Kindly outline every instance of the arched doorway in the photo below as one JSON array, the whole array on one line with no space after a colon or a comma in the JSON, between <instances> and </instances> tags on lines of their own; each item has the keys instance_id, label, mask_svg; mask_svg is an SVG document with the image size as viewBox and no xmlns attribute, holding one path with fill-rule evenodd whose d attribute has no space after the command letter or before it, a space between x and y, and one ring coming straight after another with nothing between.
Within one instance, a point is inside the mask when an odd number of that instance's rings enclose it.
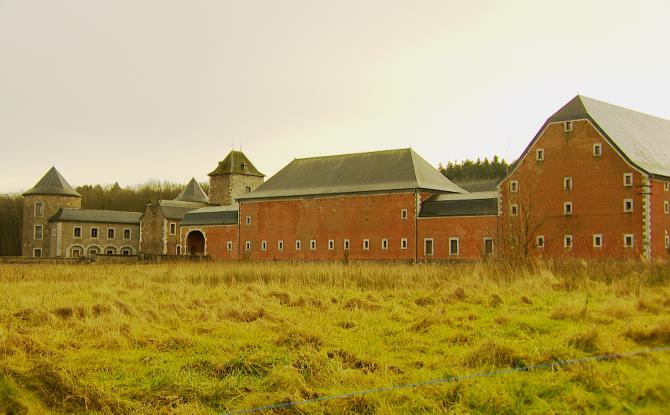
<instances>
[{"instance_id":1,"label":"arched doorway","mask_svg":"<svg viewBox=\"0 0 670 415\"><path fill-rule=\"evenodd\" d=\"M204 235L201 231L197 230L192 230L188 235L186 241L187 245L188 253L193 256L197 255L199 256L205 254L205 239Z\"/></svg>"}]
</instances>

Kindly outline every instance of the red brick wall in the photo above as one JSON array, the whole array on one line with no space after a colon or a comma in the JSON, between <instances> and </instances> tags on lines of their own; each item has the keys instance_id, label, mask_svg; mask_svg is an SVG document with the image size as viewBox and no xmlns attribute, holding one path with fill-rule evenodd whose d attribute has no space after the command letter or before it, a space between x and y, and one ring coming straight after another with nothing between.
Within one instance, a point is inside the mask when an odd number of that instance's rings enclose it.
<instances>
[{"instance_id":1,"label":"red brick wall","mask_svg":"<svg viewBox=\"0 0 670 415\"><path fill-rule=\"evenodd\" d=\"M186 240L189 233L193 230L199 230L204 234L206 243L206 254L217 260L233 260L238 259L238 252L237 229L237 225L213 225L209 226L182 226L180 229L180 239L182 243L182 247L186 247ZM232 251L227 251L227 242L232 241ZM185 253L187 251L181 251Z\"/></svg>"},{"instance_id":2,"label":"red brick wall","mask_svg":"<svg viewBox=\"0 0 670 415\"><path fill-rule=\"evenodd\" d=\"M349 259L390 259L413 260L415 256L415 195L411 192L376 195L339 196L317 198L264 201L248 201L240 203L240 245L243 257L254 259L275 259L282 260L295 259L316 260L339 259L345 258L344 239L350 239L350 250L348 255ZM401 238L408 238L408 249L401 250ZM370 239L370 250L363 250L363 239ZM388 239L389 245L387 250L382 250L382 239ZM278 240L284 240L284 252L278 251ZM251 250L244 253L245 241L251 241ZM407 219L401 219L402 208L409 210ZM310 240L317 240L316 250L310 250ZM301 240L302 246L300 251L296 251L295 240ZM261 251L261 243L264 239L267 243L267 251ZM328 240L334 240L334 250L328 250ZM251 225L246 225L246 216L251 217Z\"/></svg>"},{"instance_id":3,"label":"red brick wall","mask_svg":"<svg viewBox=\"0 0 670 415\"><path fill-rule=\"evenodd\" d=\"M639 258L643 251L643 199L641 195L642 174L628 164L587 120L573 122L573 132L565 133L563 123L550 124L533 145L516 170L501 183L501 202L502 216L500 234L500 240L509 240L509 236L517 234L519 221L525 221L533 231L530 251L532 255L559 257L604 258ZM623 201L626 197L634 200L633 213L623 213ZM634 234L634 247L624 249L623 234ZM518 203L522 214L516 218L510 217L510 203ZM573 235L573 249L563 248L563 237L566 233ZM593 248L593 234L603 234L603 248ZM571 201L573 205L573 215L563 216L563 202ZM633 173L633 186L623 187L623 173ZM570 192L563 189L563 181L564 176L572 176L573 188ZM544 235L546 247L540 249L535 246L535 235ZM593 157L593 143L602 143L602 157ZM515 194L509 191L510 180L519 180L519 192ZM536 151L539 147L544 149L544 161L536 161Z\"/></svg>"},{"instance_id":4,"label":"red brick wall","mask_svg":"<svg viewBox=\"0 0 670 415\"><path fill-rule=\"evenodd\" d=\"M419 259L424 260L424 238L433 238L433 260L445 260L482 259L484 250L484 239L489 237L495 240L497 216L482 216L459 217L420 218L418 224L418 231ZM449 251L449 238L459 238L460 251L458 256L450 256Z\"/></svg>"},{"instance_id":5,"label":"red brick wall","mask_svg":"<svg viewBox=\"0 0 670 415\"><path fill-rule=\"evenodd\" d=\"M651 221L652 227L651 232L652 248L652 257L656 259L667 259L669 255L665 245L665 235L670 235L670 214L666 214L664 208L664 202L670 203L670 191L665 191L664 183L669 183L659 180L651 180Z\"/></svg>"}]
</instances>

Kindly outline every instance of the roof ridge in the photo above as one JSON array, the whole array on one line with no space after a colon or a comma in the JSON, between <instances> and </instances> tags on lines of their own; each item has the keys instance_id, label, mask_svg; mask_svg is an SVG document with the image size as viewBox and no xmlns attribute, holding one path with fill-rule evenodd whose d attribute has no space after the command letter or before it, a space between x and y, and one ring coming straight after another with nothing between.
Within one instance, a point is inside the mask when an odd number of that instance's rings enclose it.
<instances>
[{"instance_id":1,"label":"roof ridge","mask_svg":"<svg viewBox=\"0 0 670 415\"><path fill-rule=\"evenodd\" d=\"M365 155L379 153L385 153L398 152L402 151L413 150L409 147L407 148L391 149L367 151L363 152L345 153L333 155L315 156L306 157L298 158L294 158L294 160L300 160L321 159L334 158L341 157L357 155Z\"/></svg>"}]
</instances>

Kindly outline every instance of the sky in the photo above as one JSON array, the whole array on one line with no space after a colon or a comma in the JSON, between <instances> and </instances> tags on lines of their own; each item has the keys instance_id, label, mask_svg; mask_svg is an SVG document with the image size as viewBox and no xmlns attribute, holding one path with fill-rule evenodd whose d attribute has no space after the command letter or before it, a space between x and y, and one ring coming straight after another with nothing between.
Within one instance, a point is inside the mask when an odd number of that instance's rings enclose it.
<instances>
[{"instance_id":1,"label":"sky","mask_svg":"<svg viewBox=\"0 0 670 415\"><path fill-rule=\"evenodd\" d=\"M432 164L496 156L515 160L548 117L578 94L670 119L670 23L670 1L595 1L305 0L183 1L161 0L0 0L0 193L25 191L54 165L72 185L118 183L124 186L156 180L186 183L192 176L202 182L231 149L241 149L268 178L294 158L411 147Z\"/></svg>"}]
</instances>

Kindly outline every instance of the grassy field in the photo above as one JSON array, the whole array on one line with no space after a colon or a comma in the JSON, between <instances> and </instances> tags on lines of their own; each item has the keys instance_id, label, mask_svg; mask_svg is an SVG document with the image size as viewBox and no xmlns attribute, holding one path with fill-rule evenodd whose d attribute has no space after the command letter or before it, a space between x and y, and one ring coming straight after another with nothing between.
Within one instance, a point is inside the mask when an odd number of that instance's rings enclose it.
<instances>
[{"instance_id":1,"label":"grassy field","mask_svg":"<svg viewBox=\"0 0 670 415\"><path fill-rule=\"evenodd\" d=\"M312 264L210 264L60 266L52 265L0 265L0 413L221 413L291 400L300 400L378 387L608 353L623 352L670 344L670 266L629 264L543 264L521 269L492 264L446 265ZM667 413L670 402L670 351L612 361L588 363L555 369L524 372L331 401L279 411L274 413L559 413L582 412L629 413Z\"/></svg>"}]
</instances>

